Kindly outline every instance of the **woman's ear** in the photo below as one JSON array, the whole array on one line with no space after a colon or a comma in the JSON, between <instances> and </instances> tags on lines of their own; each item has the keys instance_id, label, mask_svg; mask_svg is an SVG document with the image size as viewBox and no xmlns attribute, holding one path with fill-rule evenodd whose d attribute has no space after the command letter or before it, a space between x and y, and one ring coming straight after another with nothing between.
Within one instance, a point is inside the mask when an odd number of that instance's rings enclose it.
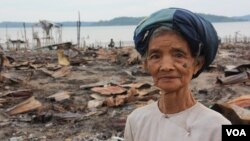
<instances>
[{"instance_id":1,"label":"woman's ear","mask_svg":"<svg viewBox=\"0 0 250 141\"><path fill-rule=\"evenodd\" d=\"M203 66L205 62L205 60L204 56L200 56L195 59L195 63L194 74L196 74Z\"/></svg>"}]
</instances>

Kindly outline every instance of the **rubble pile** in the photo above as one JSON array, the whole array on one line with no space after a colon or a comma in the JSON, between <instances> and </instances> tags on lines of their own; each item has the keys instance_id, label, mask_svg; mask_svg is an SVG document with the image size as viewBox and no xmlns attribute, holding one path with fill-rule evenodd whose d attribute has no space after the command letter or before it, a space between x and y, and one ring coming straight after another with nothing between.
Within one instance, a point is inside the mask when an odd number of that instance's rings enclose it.
<instances>
[{"instance_id":1,"label":"rubble pile","mask_svg":"<svg viewBox=\"0 0 250 141\"><path fill-rule=\"evenodd\" d=\"M93 48L79 49L72 47L68 47L68 43L44 47L31 51L13 51L3 50L0 54L0 140L63 140L67 141L84 140L102 140L119 141L123 140L123 134L126 121L127 115L137 108L148 104L155 101L159 98L159 89L154 86L151 77L143 68L141 64L142 60L133 47L113 48ZM205 72L199 77L193 81L191 87L193 93L197 100L209 107L213 107L217 104L222 104L238 97L250 95L249 51L250 45L228 45L222 44L214 64ZM248 111L249 101L240 108ZM221 108L213 108L222 113ZM224 115L229 119L236 120L226 115Z\"/></svg>"}]
</instances>

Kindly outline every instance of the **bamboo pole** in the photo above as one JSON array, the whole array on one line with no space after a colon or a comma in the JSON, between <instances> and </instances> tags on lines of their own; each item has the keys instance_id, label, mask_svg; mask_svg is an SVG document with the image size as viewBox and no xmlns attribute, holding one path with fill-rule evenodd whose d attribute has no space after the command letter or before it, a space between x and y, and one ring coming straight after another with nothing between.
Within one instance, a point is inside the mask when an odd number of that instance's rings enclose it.
<instances>
[{"instance_id":1,"label":"bamboo pole","mask_svg":"<svg viewBox=\"0 0 250 141\"><path fill-rule=\"evenodd\" d=\"M78 10L78 15L77 28L77 45L79 49L80 47L80 34L81 28L80 30L81 26L80 13Z\"/></svg>"},{"instance_id":2,"label":"bamboo pole","mask_svg":"<svg viewBox=\"0 0 250 141\"><path fill-rule=\"evenodd\" d=\"M25 46L25 50L26 52L28 47L29 47L27 38L26 33L26 25L27 24L23 23L24 31L24 36L26 44Z\"/></svg>"}]
</instances>

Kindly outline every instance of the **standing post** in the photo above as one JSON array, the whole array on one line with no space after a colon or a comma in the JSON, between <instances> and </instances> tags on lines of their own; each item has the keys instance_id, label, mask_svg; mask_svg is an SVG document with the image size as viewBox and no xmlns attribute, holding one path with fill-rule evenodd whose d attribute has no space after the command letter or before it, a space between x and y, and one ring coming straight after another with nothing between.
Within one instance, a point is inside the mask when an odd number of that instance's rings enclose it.
<instances>
[{"instance_id":1,"label":"standing post","mask_svg":"<svg viewBox=\"0 0 250 141\"><path fill-rule=\"evenodd\" d=\"M6 40L8 40L8 27L6 23L5 28L6 36Z\"/></svg>"},{"instance_id":2,"label":"standing post","mask_svg":"<svg viewBox=\"0 0 250 141\"><path fill-rule=\"evenodd\" d=\"M28 41L26 35L26 27L25 23L23 23L24 31L24 36L26 44L25 47L25 51L27 51L28 45Z\"/></svg>"},{"instance_id":3,"label":"standing post","mask_svg":"<svg viewBox=\"0 0 250 141\"><path fill-rule=\"evenodd\" d=\"M237 35L238 37L239 31L236 31L235 34L235 43L239 42L238 41L238 40L237 37L238 39Z\"/></svg>"},{"instance_id":4,"label":"standing post","mask_svg":"<svg viewBox=\"0 0 250 141\"><path fill-rule=\"evenodd\" d=\"M8 50L9 48L8 35L7 23L5 26L5 34L6 38L5 36L6 40L6 44Z\"/></svg>"},{"instance_id":5,"label":"standing post","mask_svg":"<svg viewBox=\"0 0 250 141\"><path fill-rule=\"evenodd\" d=\"M77 28L77 45L79 49L80 47L80 32L81 24L80 17L80 13L78 10L78 15Z\"/></svg>"}]
</instances>

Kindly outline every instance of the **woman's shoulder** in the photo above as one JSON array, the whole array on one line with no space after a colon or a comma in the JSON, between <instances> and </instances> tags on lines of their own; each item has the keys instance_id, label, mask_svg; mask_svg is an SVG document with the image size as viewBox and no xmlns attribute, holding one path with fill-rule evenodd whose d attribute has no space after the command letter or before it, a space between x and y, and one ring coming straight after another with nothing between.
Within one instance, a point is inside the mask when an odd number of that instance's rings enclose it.
<instances>
[{"instance_id":1,"label":"woman's shoulder","mask_svg":"<svg viewBox=\"0 0 250 141\"><path fill-rule=\"evenodd\" d=\"M147 105L136 109L129 115L130 120L131 119L135 119L135 120L149 117L158 113L157 109L158 110L157 102L153 102L153 103Z\"/></svg>"},{"instance_id":2,"label":"woman's shoulder","mask_svg":"<svg viewBox=\"0 0 250 141\"><path fill-rule=\"evenodd\" d=\"M213 123L217 124L215 123L222 124L231 124L231 122L221 114L216 111L213 110L207 107L200 103L199 104L199 109L200 107L199 114L200 116L201 114L201 118L209 123L210 121L211 125Z\"/></svg>"}]
</instances>

